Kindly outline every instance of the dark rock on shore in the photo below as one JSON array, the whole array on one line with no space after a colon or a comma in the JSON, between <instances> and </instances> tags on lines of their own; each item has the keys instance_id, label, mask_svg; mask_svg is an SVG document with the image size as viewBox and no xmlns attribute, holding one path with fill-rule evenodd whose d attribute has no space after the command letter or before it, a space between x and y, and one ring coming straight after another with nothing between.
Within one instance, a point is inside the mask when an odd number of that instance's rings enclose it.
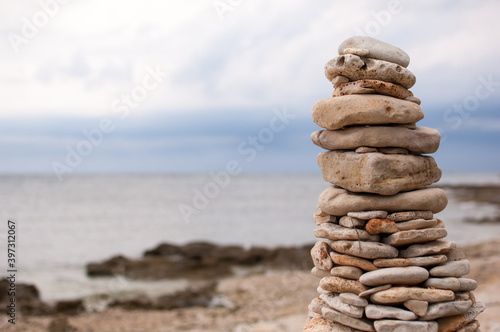
<instances>
[{"instance_id":1,"label":"dark rock on shore","mask_svg":"<svg viewBox=\"0 0 500 332\"><path fill-rule=\"evenodd\" d=\"M134 260L121 256L116 256L101 263L91 263L87 265L87 275L92 276L109 276L119 274L135 279L150 280L173 278L204 279L213 279L231 275L233 266L247 267L258 266L275 269L309 269L313 266L310 256L310 249L312 245L306 245L299 247L283 247L272 249L261 247L246 249L240 246L221 246L206 242L194 242L184 245L178 246L171 244L165 243L145 252L142 259Z\"/></svg>"},{"instance_id":2,"label":"dark rock on shore","mask_svg":"<svg viewBox=\"0 0 500 332\"><path fill-rule=\"evenodd\" d=\"M48 305L41 301L38 289L33 285L16 282L15 289L16 311L28 315L38 315L50 313L52 310ZM8 312L8 306L11 297L8 294L8 290L11 282L5 278L0 280L0 312L4 314Z\"/></svg>"}]
</instances>

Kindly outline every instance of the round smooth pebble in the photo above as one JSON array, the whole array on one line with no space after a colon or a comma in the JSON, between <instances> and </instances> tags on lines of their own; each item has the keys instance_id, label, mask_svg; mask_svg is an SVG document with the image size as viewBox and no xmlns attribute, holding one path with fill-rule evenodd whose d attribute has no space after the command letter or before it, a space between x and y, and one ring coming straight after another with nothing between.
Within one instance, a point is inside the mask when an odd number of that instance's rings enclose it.
<instances>
[{"instance_id":1,"label":"round smooth pebble","mask_svg":"<svg viewBox=\"0 0 500 332\"><path fill-rule=\"evenodd\" d=\"M410 285L414 285L418 284L427 280L429 276L429 272L425 268L419 267L409 266L411 267L401 267L385 268L374 271L371 271L364 274L358 279L363 284L367 286L376 286L383 285L388 283L395 284Z\"/></svg>"}]
</instances>

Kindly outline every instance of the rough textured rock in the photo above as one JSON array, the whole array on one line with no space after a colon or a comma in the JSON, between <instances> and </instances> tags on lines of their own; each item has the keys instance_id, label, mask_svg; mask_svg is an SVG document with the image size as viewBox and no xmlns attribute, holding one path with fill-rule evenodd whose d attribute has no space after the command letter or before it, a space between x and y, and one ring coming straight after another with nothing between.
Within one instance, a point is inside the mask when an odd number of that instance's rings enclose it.
<instances>
[{"instance_id":1,"label":"rough textured rock","mask_svg":"<svg viewBox=\"0 0 500 332\"><path fill-rule=\"evenodd\" d=\"M385 211L378 210L376 211L370 211L350 212L347 215L347 216L363 220L378 219L383 219L389 214Z\"/></svg>"},{"instance_id":2,"label":"rough textured rock","mask_svg":"<svg viewBox=\"0 0 500 332\"><path fill-rule=\"evenodd\" d=\"M363 194L353 193L341 188L337 188L332 186L324 190L319 197L319 204L323 210L333 215L340 216L346 215L349 211L370 210L382 210L389 211L408 210L413 207L417 209L428 210L437 213L443 210L447 204L447 195L442 189L436 188L429 188L407 192L400 193L392 196L385 196L370 194Z\"/></svg>"},{"instance_id":3,"label":"rough textured rock","mask_svg":"<svg viewBox=\"0 0 500 332\"><path fill-rule=\"evenodd\" d=\"M330 223L326 223L318 226L314 232L314 235L319 238L324 238L332 240L354 240L371 241L375 242L380 240L379 235L372 235L364 230L360 230L348 228L343 227L335 224Z\"/></svg>"},{"instance_id":4,"label":"rough textured rock","mask_svg":"<svg viewBox=\"0 0 500 332\"><path fill-rule=\"evenodd\" d=\"M391 214L387 216L387 219L397 222L402 222L417 219L432 219L433 215L432 211L406 211L404 212L396 212Z\"/></svg>"},{"instance_id":5,"label":"rough textured rock","mask_svg":"<svg viewBox=\"0 0 500 332\"><path fill-rule=\"evenodd\" d=\"M351 293L358 294L368 289L363 284L358 281L350 280L332 276L330 277L326 277L320 280L320 287L328 291L338 293Z\"/></svg>"},{"instance_id":6,"label":"rough textured rock","mask_svg":"<svg viewBox=\"0 0 500 332\"><path fill-rule=\"evenodd\" d=\"M378 80L357 80L355 81L341 84L333 91L332 97L336 97L341 96L355 94L377 94L386 95L401 99L405 99L409 97L413 97L413 93L407 89L397 84L395 84Z\"/></svg>"},{"instance_id":7,"label":"rough textured rock","mask_svg":"<svg viewBox=\"0 0 500 332\"><path fill-rule=\"evenodd\" d=\"M403 124L414 124L423 118L423 112L419 105L411 102L387 96L373 95L347 95L349 96L336 97L321 99L313 105L312 115L314 122L324 129L335 130L348 126L359 125Z\"/></svg>"},{"instance_id":8,"label":"rough textured rock","mask_svg":"<svg viewBox=\"0 0 500 332\"><path fill-rule=\"evenodd\" d=\"M331 276L341 277L347 279L355 280L359 280L359 278L363 273L363 269L362 271L359 267L351 266L337 266L333 268L332 268L330 272Z\"/></svg>"},{"instance_id":9,"label":"rough textured rock","mask_svg":"<svg viewBox=\"0 0 500 332\"><path fill-rule=\"evenodd\" d=\"M465 254L459 249L453 249L446 253L448 260L449 261L454 261L461 260L466 258Z\"/></svg>"},{"instance_id":10,"label":"rough textured rock","mask_svg":"<svg viewBox=\"0 0 500 332\"><path fill-rule=\"evenodd\" d=\"M443 239L439 240L433 241L423 244L417 244L409 246L407 249L400 251L400 257L404 257L408 258L413 257L418 257L422 256L440 254L445 253L457 247L454 241Z\"/></svg>"},{"instance_id":11,"label":"rough textured rock","mask_svg":"<svg viewBox=\"0 0 500 332\"><path fill-rule=\"evenodd\" d=\"M469 309L464 315L464 316L468 321L469 322L473 321L478 315L484 311L486 307L485 306L482 302L477 302L477 301L473 303L473 304Z\"/></svg>"},{"instance_id":12,"label":"rough textured rock","mask_svg":"<svg viewBox=\"0 0 500 332\"><path fill-rule=\"evenodd\" d=\"M373 303L385 304L398 303L403 303L409 300L417 300L424 301L432 303L450 301L454 300L455 295L452 291L446 290L429 289L425 288L413 287L393 287L393 288L383 291L371 295L371 299Z\"/></svg>"},{"instance_id":13,"label":"rough textured rock","mask_svg":"<svg viewBox=\"0 0 500 332\"><path fill-rule=\"evenodd\" d=\"M462 260L458 261L445 262L441 265L437 266L429 270L431 276L438 277L460 277L465 275L470 272L470 264L468 260Z\"/></svg>"},{"instance_id":14,"label":"rough textured rock","mask_svg":"<svg viewBox=\"0 0 500 332\"><path fill-rule=\"evenodd\" d=\"M402 231L392 234L387 237L383 239L383 243L385 243L394 246L398 246L409 245L419 243L425 243L446 237L447 233L446 229L438 228L427 228L429 229L412 230L406 231Z\"/></svg>"},{"instance_id":15,"label":"rough textured rock","mask_svg":"<svg viewBox=\"0 0 500 332\"><path fill-rule=\"evenodd\" d=\"M358 126L337 130L322 130L311 133L311 139L313 143L327 150L336 150L340 149L349 150L354 150L359 147L368 146L379 148L390 147L400 147L416 153L433 153L437 151L440 141L440 133L435 129L423 127L418 127L415 129L397 126L372 126L370 127ZM410 219L422 218L417 216Z\"/></svg>"},{"instance_id":16,"label":"rough textured rock","mask_svg":"<svg viewBox=\"0 0 500 332\"><path fill-rule=\"evenodd\" d=\"M406 331L411 332L409 331L428 332L438 332L438 324L435 322L410 321L391 320L379 320L374 323L377 332L391 332L402 331L400 332Z\"/></svg>"},{"instance_id":17,"label":"rough textured rock","mask_svg":"<svg viewBox=\"0 0 500 332\"><path fill-rule=\"evenodd\" d=\"M311 274L319 278L324 278L322 277L330 276L330 271L322 270L315 267L311 269Z\"/></svg>"},{"instance_id":18,"label":"rough textured rock","mask_svg":"<svg viewBox=\"0 0 500 332\"><path fill-rule=\"evenodd\" d=\"M351 317L357 318L361 318L363 316L364 310L362 307L355 306L345 303L341 301L339 295L330 293L320 295L320 297L324 302L328 304L328 306L342 313Z\"/></svg>"},{"instance_id":19,"label":"rough textured rock","mask_svg":"<svg viewBox=\"0 0 500 332\"><path fill-rule=\"evenodd\" d=\"M318 205L315 212L313 215L313 219L317 226L323 223L329 223L327 222L335 223L337 220L338 219L334 216L328 214L321 210Z\"/></svg>"},{"instance_id":20,"label":"rough textured rock","mask_svg":"<svg viewBox=\"0 0 500 332\"><path fill-rule=\"evenodd\" d=\"M410 62L410 58L408 54L399 48L389 44L367 36L355 36L347 39L339 45L338 52L341 55L350 53L351 50L356 49L361 49L365 51L362 56L386 61L398 64L406 68Z\"/></svg>"},{"instance_id":21,"label":"rough textured rock","mask_svg":"<svg viewBox=\"0 0 500 332\"><path fill-rule=\"evenodd\" d=\"M352 256L348 255L343 255L332 251L330 255L335 264L348 266L352 266L357 267L365 271L372 271L377 269L377 268L371 261L357 257Z\"/></svg>"},{"instance_id":22,"label":"rough textured rock","mask_svg":"<svg viewBox=\"0 0 500 332\"><path fill-rule=\"evenodd\" d=\"M364 227L366 223L366 220L364 220L348 216L342 216L339 221L339 225L349 228L355 228ZM369 233L372 234L374 233Z\"/></svg>"},{"instance_id":23,"label":"rough textured rock","mask_svg":"<svg viewBox=\"0 0 500 332\"><path fill-rule=\"evenodd\" d=\"M368 301L366 299L362 298L355 294L351 293L343 293L339 295L340 300L345 303L348 304L355 306L361 307L365 307L368 305Z\"/></svg>"},{"instance_id":24,"label":"rough textured rock","mask_svg":"<svg viewBox=\"0 0 500 332\"><path fill-rule=\"evenodd\" d=\"M332 241L331 246L335 252L354 256L368 259L372 259L394 257L398 257L398 250L392 246L377 242L348 241L343 240L339 241Z\"/></svg>"},{"instance_id":25,"label":"rough textured rock","mask_svg":"<svg viewBox=\"0 0 500 332\"><path fill-rule=\"evenodd\" d=\"M405 302L404 301L404 306L413 312L420 317L425 315L427 312L429 303L425 301L413 300L409 300Z\"/></svg>"},{"instance_id":26,"label":"rough textured rock","mask_svg":"<svg viewBox=\"0 0 500 332\"><path fill-rule=\"evenodd\" d=\"M399 230L395 222L385 219L372 219L366 224L365 229L368 233L373 234L373 235L382 233L389 234L395 233L399 231Z\"/></svg>"},{"instance_id":27,"label":"rough textured rock","mask_svg":"<svg viewBox=\"0 0 500 332\"><path fill-rule=\"evenodd\" d=\"M457 301L445 302L430 304L428 308L427 312L425 316L421 317L422 320L434 320L438 318L448 317L453 316L465 314L469 309L472 305L472 302L469 300L465 301Z\"/></svg>"},{"instance_id":28,"label":"rough textured rock","mask_svg":"<svg viewBox=\"0 0 500 332\"><path fill-rule=\"evenodd\" d=\"M369 304L365 309L366 317L372 319L379 319L390 318L407 321L415 320L419 317L415 313L402 309L396 307L377 305Z\"/></svg>"},{"instance_id":29,"label":"rough textured rock","mask_svg":"<svg viewBox=\"0 0 500 332\"><path fill-rule=\"evenodd\" d=\"M361 154L365 153L369 153L378 152L378 150L377 148L369 147L359 147L354 151L357 153Z\"/></svg>"},{"instance_id":30,"label":"rough textured rock","mask_svg":"<svg viewBox=\"0 0 500 332\"><path fill-rule=\"evenodd\" d=\"M314 317L304 325L304 332L329 332L333 331L344 332L354 332L351 328L345 326L323 318L321 317Z\"/></svg>"},{"instance_id":31,"label":"rough textured rock","mask_svg":"<svg viewBox=\"0 0 500 332\"><path fill-rule=\"evenodd\" d=\"M428 156L398 155L390 155L379 153L360 154L348 151L331 151L318 154L318 164L322 170L324 180L331 183L353 192L374 193L384 195L393 195L399 192L423 188L439 180L441 176L441 170L437 165L434 158Z\"/></svg>"},{"instance_id":32,"label":"rough textured rock","mask_svg":"<svg viewBox=\"0 0 500 332\"><path fill-rule=\"evenodd\" d=\"M393 268L386 268L368 272L362 275L359 280L362 283L367 286L378 286L383 285L388 283L395 284L410 285L414 285L418 284L427 280L429 276L429 272L425 268L419 267L395 267Z\"/></svg>"},{"instance_id":33,"label":"rough textured rock","mask_svg":"<svg viewBox=\"0 0 500 332\"><path fill-rule=\"evenodd\" d=\"M467 325L470 322L462 315L458 315L456 316L449 317L443 318L441 318L437 320L439 327L439 332L454 332Z\"/></svg>"},{"instance_id":34,"label":"rough textured rock","mask_svg":"<svg viewBox=\"0 0 500 332\"><path fill-rule=\"evenodd\" d=\"M409 90L415 83L416 79L413 73L407 69L397 64L381 60L368 58L363 58L359 56L350 54L346 54L335 57L325 64L325 75L330 81L339 75L347 77L352 81L363 79L373 79L398 84Z\"/></svg>"},{"instance_id":35,"label":"rough textured rock","mask_svg":"<svg viewBox=\"0 0 500 332\"><path fill-rule=\"evenodd\" d=\"M392 286L391 284L387 284L387 285L380 286L372 288L369 289L359 294L359 296L364 298L381 291L386 290L391 288Z\"/></svg>"},{"instance_id":36,"label":"rough textured rock","mask_svg":"<svg viewBox=\"0 0 500 332\"><path fill-rule=\"evenodd\" d=\"M315 267L321 270L325 270L330 271L333 267L333 262L329 254L331 250L330 246L325 241L318 241L315 245L311 250L311 256L313 260Z\"/></svg>"},{"instance_id":37,"label":"rough textured rock","mask_svg":"<svg viewBox=\"0 0 500 332\"><path fill-rule=\"evenodd\" d=\"M376 331L373 327L373 323L366 319L359 319L348 316L336 310L327 308L323 308L322 313L325 318L341 324L347 326L363 331Z\"/></svg>"},{"instance_id":38,"label":"rough textured rock","mask_svg":"<svg viewBox=\"0 0 500 332\"><path fill-rule=\"evenodd\" d=\"M396 224L398 229L398 230L403 231L421 229L429 228L433 227L437 225L437 219L416 219L412 220L403 222L399 222Z\"/></svg>"},{"instance_id":39,"label":"rough textured rock","mask_svg":"<svg viewBox=\"0 0 500 332\"><path fill-rule=\"evenodd\" d=\"M394 267L417 266L431 266L446 262L448 258L444 255L435 255L431 256L428 256L409 258L380 259L378 259L373 262L376 267L381 268Z\"/></svg>"}]
</instances>

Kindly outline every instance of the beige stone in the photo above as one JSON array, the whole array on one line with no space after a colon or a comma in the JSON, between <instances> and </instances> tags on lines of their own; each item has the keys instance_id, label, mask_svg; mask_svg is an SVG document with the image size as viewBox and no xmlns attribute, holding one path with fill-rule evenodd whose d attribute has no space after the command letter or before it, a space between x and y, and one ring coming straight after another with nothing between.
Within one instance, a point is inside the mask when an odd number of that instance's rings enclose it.
<instances>
[{"instance_id":1,"label":"beige stone","mask_svg":"<svg viewBox=\"0 0 500 332\"><path fill-rule=\"evenodd\" d=\"M480 325L478 321L475 320L473 321L462 328L456 331L458 332L481 332L477 329L479 329Z\"/></svg>"},{"instance_id":2,"label":"beige stone","mask_svg":"<svg viewBox=\"0 0 500 332\"><path fill-rule=\"evenodd\" d=\"M345 279L358 280L361 275L363 274L363 269L362 271L359 267L351 266L336 266L330 270L330 275L333 276L345 278Z\"/></svg>"},{"instance_id":3,"label":"beige stone","mask_svg":"<svg viewBox=\"0 0 500 332\"><path fill-rule=\"evenodd\" d=\"M336 97L345 95L358 94L377 94L386 95L401 99L405 99L409 97L413 97L413 93L400 85L382 81L378 80L357 80L347 83L341 84L333 91L332 97Z\"/></svg>"},{"instance_id":4,"label":"beige stone","mask_svg":"<svg viewBox=\"0 0 500 332\"><path fill-rule=\"evenodd\" d=\"M422 288L416 287L393 287L393 288L370 295L373 303L382 304L404 303L409 300L418 300L432 303L450 301L454 300L454 295L453 291Z\"/></svg>"},{"instance_id":5,"label":"beige stone","mask_svg":"<svg viewBox=\"0 0 500 332\"><path fill-rule=\"evenodd\" d=\"M311 134L311 139L313 143L327 150L336 150L341 149L350 150L354 150L359 147L366 146L379 148L390 147L400 147L418 153L423 153L427 154L436 152L439 146L440 140L440 133L435 129L423 127L418 127L415 129L410 129L405 127L393 126L372 126L370 127L358 126L337 130L323 130L317 131ZM418 216L410 219L423 218Z\"/></svg>"},{"instance_id":6,"label":"beige stone","mask_svg":"<svg viewBox=\"0 0 500 332\"><path fill-rule=\"evenodd\" d=\"M371 295L391 288L393 286L390 284L386 284L388 285L384 285L371 288L365 291L360 293L358 296L363 298L368 297Z\"/></svg>"},{"instance_id":7,"label":"beige stone","mask_svg":"<svg viewBox=\"0 0 500 332\"><path fill-rule=\"evenodd\" d=\"M392 246L377 242L350 241L342 240L334 241L330 244L334 251L340 253L367 259L388 258L398 257L398 250Z\"/></svg>"},{"instance_id":8,"label":"beige stone","mask_svg":"<svg viewBox=\"0 0 500 332\"><path fill-rule=\"evenodd\" d=\"M339 87L342 84L347 83L349 82L349 78L344 76L339 75L332 79L331 81L335 89Z\"/></svg>"},{"instance_id":9,"label":"beige stone","mask_svg":"<svg viewBox=\"0 0 500 332\"><path fill-rule=\"evenodd\" d=\"M382 259L377 259L373 262L375 266L379 268L394 267L417 266L431 266L443 263L447 261L447 257L444 255L431 255L433 256L428 256L409 258L404 258Z\"/></svg>"},{"instance_id":10,"label":"beige stone","mask_svg":"<svg viewBox=\"0 0 500 332\"><path fill-rule=\"evenodd\" d=\"M424 316L427 312L429 303L425 301L413 300L409 300L405 302L404 301L404 306L413 312L417 315L421 317Z\"/></svg>"},{"instance_id":11,"label":"beige stone","mask_svg":"<svg viewBox=\"0 0 500 332\"><path fill-rule=\"evenodd\" d=\"M399 320L403 320L408 321L415 320L419 317L415 313L400 308L388 306L369 304L365 310L367 318L374 319L378 319L391 318Z\"/></svg>"},{"instance_id":12,"label":"beige stone","mask_svg":"<svg viewBox=\"0 0 500 332\"><path fill-rule=\"evenodd\" d=\"M446 237L448 232L444 229L436 228L429 228L427 229L412 230L406 231L401 231L390 235L383 239L383 243L388 244L392 246L398 246L409 245L419 243L425 243L429 242Z\"/></svg>"},{"instance_id":13,"label":"beige stone","mask_svg":"<svg viewBox=\"0 0 500 332\"><path fill-rule=\"evenodd\" d=\"M412 331L425 332L438 332L438 324L435 322L410 321L393 320L379 320L374 323L377 332L408 332Z\"/></svg>"},{"instance_id":14,"label":"beige stone","mask_svg":"<svg viewBox=\"0 0 500 332\"><path fill-rule=\"evenodd\" d=\"M368 305L368 301L366 299L362 298L355 294L351 293L340 293L339 296L340 300L345 303L348 304L359 307L365 307Z\"/></svg>"},{"instance_id":15,"label":"beige stone","mask_svg":"<svg viewBox=\"0 0 500 332\"><path fill-rule=\"evenodd\" d=\"M486 308L486 307L483 303L478 301L474 302L471 298L471 302L472 300L473 302L472 306L469 309L464 315L465 318L470 322L477 318L477 316L483 312Z\"/></svg>"},{"instance_id":16,"label":"beige stone","mask_svg":"<svg viewBox=\"0 0 500 332\"><path fill-rule=\"evenodd\" d=\"M442 278L430 278L423 284L425 287L441 289L456 291L460 291L460 282L458 278L452 277L446 277Z\"/></svg>"},{"instance_id":17,"label":"beige stone","mask_svg":"<svg viewBox=\"0 0 500 332\"><path fill-rule=\"evenodd\" d=\"M437 223L437 219L428 219L430 220L422 219L415 219L410 221L400 222L395 225L399 229L397 230L403 231L421 229L429 228L434 227Z\"/></svg>"},{"instance_id":18,"label":"beige stone","mask_svg":"<svg viewBox=\"0 0 500 332\"><path fill-rule=\"evenodd\" d=\"M351 317L357 318L361 318L363 316L364 310L362 307L355 306L342 302L338 294L330 293L320 295L320 298L328 304L328 306L342 313Z\"/></svg>"},{"instance_id":19,"label":"beige stone","mask_svg":"<svg viewBox=\"0 0 500 332\"><path fill-rule=\"evenodd\" d=\"M426 281L429 276L428 272L425 268L419 267L394 267L392 268L385 268L373 271L367 272L360 277L359 280L361 283L367 286L378 286L383 285L388 283L392 284L409 285L415 285Z\"/></svg>"},{"instance_id":20,"label":"beige stone","mask_svg":"<svg viewBox=\"0 0 500 332\"><path fill-rule=\"evenodd\" d=\"M357 54L361 56L382 60L398 64L404 67L409 66L410 58L408 54L400 48L373 38L365 36L354 36L347 39L340 44L338 50L338 54ZM355 53L349 53L354 50L362 50Z\"/></svg>"},{"instance_id":21,"label":"beige stone","mask_svg":"<svg viewBox=\"0 0 500 332\"><path fill-rule=\"evenodd\" d=\"M342 216L339 221L339 225L349 228L355 228L364 227L366 223L366 221L364 220L348 216Z\"/></svg>"},{"instance_id":22,"label":"beige stone","mask_svg":"<svg viewBox=\"0 0 500 332\"><path fill-rule=\"evenodd\" d=\"M334 322L329 320L322 317L315 317L308 321L305 325L303 331L306 332L330 332L334 331L339 332L354 332L351 328Z\"/></svg>"},{"instance_id":23,"label":"beige stone","mask_svg":"<svg viewBox=\"0 0 500 332\"><path fill-rule=\"evenodd\" d=\"M319 198L319 204L323 210L332 215L339 216L346 215L349 211L376 210L395 211L408 210L412 207L416 209L427 210L437 213L443 210L446 206L448 201L446 193L442 189L436 188L429 188L407 192L400 193L392 196L385 196L370 194L351 193L344 189L331 186L323 191Z\"/></svg>"},{"instance_id":24,"label":"beige stone","mask_svg":"<svg viewBox=\"0 0 500 332\"><path fill-rule=\"evenodd\" d=\"M421 317L421 320L434 320L438 318L448 317L453 316L465 314L469 309L472 305L472 303L469 299L465 301L455 301L445 302L430 304L428 308L427 312L425 316Z\"/></svg>"},{"instance_id":25,"label":"beige stone","mask_svg":"<svg viewBox=\"0 0 500 332\"><path fill-rule=\"evenodd\" d=\"M360 154L349 151L329 151L318 154L317 161L322 170L324 180L353 192L374 193L384 195L393 195L399 192L425 188L426 186L438 181L441 177L441 170L437 165L433 157L425 156L403 155L390 155L379 153Z\"/></svg>"},{"instance_id":26,"label":"beige stone","mask_svg":"<svg viewBox=\"0 0 500 332\"><path fill-rule=\"evenodd\" d=\"M456 243L453 241L445 239L439 239L441 240L432 241L427 243L421 244L410 245L407 249L400 251L400 257L410 258L413 257L419 257L423 256L430 255L440 254L448 252L456 247Z\"/></svg>"},{"instance_id":27,"label":"beige stone","mask_svg":"<svg viewBox=\"0 0 500 332\"><path fill-rule=\"evenodd\" d=\"M458 278L458 280L460 284L458 291L472 291L476 289L478 285L476 281L472 279L468 278L466 278L460 277L462 278Z\"/></svg>"},{"instance_id":28,"label":"beige stone","mask_svg":"<svg viewBox=\"0 0 500 332\"><path fill-rule=\"evenodd\" d=\"M439 332L454 332L467 325L470 322L462 315L458 315L456 316L449 317L443 318L441 318L437 320L439 327Z\"/></svg>"},{"instance_id":29,"label":"beige stone","mask_svg":"<svg viewBox=\"0 0 500 332\"><path fill-rule=\"evenodd\" d=\"M336 217L328 214L321 210L318 205L315 212L313 215L313 219L316 224L316 225L320 225L320 224L329 222L334 223L337 221Z\"/></svg>"},{"instance_id":30,"label":"beige stone","mask_svg":"<svg viewBox=\"0 0 500 332\"><path fill-rule=\"evenodd\" d=\"M366 231L371 234L378 234L383 233L390 234L398 232L399 230L395 222L385 219L372 219L366 224L365 229Z\"/></svg>"},{"instance_id":31,"label":"beige stone","mask_svg":"<svg viewBox=\"0 0 500 332\"><path fill-rule=\"evenodd\" d=\"M449 261L444 263L429 270L431 276L438 277L460 277L465 275L470 272L470 264L468 260L461 260L459 261Z\"/></svg>"},{"instance_id":32,"label":"beige stone","mask_svg":"<svg viewBox=\"0 0 500 332\"><path fill-rule=\"evenodd\" d=\"M466 258L465 254L459 249L453 249L446 253L447 258L448 256L448 261L454 261L461 260Z\"/></svg>"},{"instance_id":33,"label":"beige stone","mask_svg":"<svg viewBox=\"0 0 500 332\"><path fill-rule=\"evenodd\" d=\"M365 153L369 153L378 152L377 148L369 147L359 147L354 151L357 153L361 154Z\"/></svg>"},{"instance_id":34,"label":"beige stone","mask_svg":"<svg viewBox=\"0 0 500 332\"><path fill-rule=\"evenodd\" d=\"M313 275L316 277L321 278L328 276L330 276L330 271L322 270L317 268L317 267L313 267L315 268L312 268L311 273Z\"/></svg>"},{"instance_id":35,"label":"beige stone","mask_svg":"<svg viewBox=\"0 0 500 332\"><path fill-rule=\"evenodd\" d=\"M377 219L383 219L389 214L385 211L378 210L374 211L369 211L349 212L347 216L355 218L364 220Z\"/></svg>"},{"instance_id":36,"label":"beige stone","mask_svg":"<svg viewBox=\"0 0 500 332\"><path fill-rule=\"evenodd\" d=\"M420 106L414 103L392 97L379 95L350 95L346 96L320 99L313 106L312 115L314 122L324 129L335 130L348 126L359 125L403 124L414 124L423 118L423 112Z\"/></svg>"},{"instance_id":37,"label":"beige stone","mask_svg":"<svg viewBox=\"0 0 500 332\"><path fill-rule=\"evenodd\" d=\"M398 84L409 90L415 84L416 80L415 75L407 69L397 64L381 60L369 58L363 58L359 56L350 54L346 54L344 55L340 55L327 62L325 66L325 75L330 81L339 75L347 77L352 81L363 79L369 79L378 80Z\"/></svg>"},{"instance_id":38,"label":"beige stone","mask_svg":"<svg viewBox=\"0 0 500 332\"><path fill-rule=\"evenodd\" d=\"M330 255L335 264L348 266L352 266L357 267L365 271L372 271L377 269L377 268L371 261L357 257L352 256L348 255L343 255L332 251Z\"/></svg>"},{"instance_id":39,"label":"beige stone","mask_svg":"<svg viewBox=\"0 0 500 332\"><path fill-rule=\"evenodd\" d=\"M362 283L354 280L350 280L342 278L330 276L331 277L325 277L320 280L320 287L328 291L336 293L351 293L358 294L368 289Z\"/></svg>"},{"instance_id":40,"label":"beige stone","mask_svg":"<svg viewBox=\"0 0 500 332\"><path fill-rule=\"evenodd\" d=\"M324 241L318 241L311 250L311 256L314 264L317 269L329 271L333 268L333 262L329 254L331 250L330 246Z\"/></svg>"},{"instance_id":41,"label":"beige stone","mask_svg":"<svg viewBox=\"0 0 500 332\"><path fill-rule=\"evenodd\" d=\"M402 212L396 212L391 214L387 216L387 219L397 222L401 222L413 220L418 219L424 219L428 220L433 218L433 214L432 211L406 211Z\"/></svg>"},{"instance_id":42,"label":"beige stone","mask_svg":"<svg viewBox=\"0 0 500 332\"><path fill-rule=\"evenodd\" d=\"M346 326L363 331L376 331L373 327L373 323L369 320L360 318L356 318L348 316L336 310L328 308L322 308L322 314L325 318ZM334 331L336 330L331 330Z\"/></svg>"},{"instance_id":43,"label":"beige stone","mask_svg":"<svg viewBox=\"0 0 500 332\"><path fill-rule=\"evenodd\" d=\"M308 307L312 312L319 314L321 314L321 311L323 307L328 307L328 305L319 297L317 297L312 300Z\"/></svg>"},{"instance_id":44,"label":"beige stone","mask_svg":"<svg viewBox=\"0 0 500 332\"><path fill-rule=\"evenodd\" d=\"M353 240L372 241L376 242L380 239L378 235L372 235L365 231L366 230L348 228L338 225L330 223L325 223L320 225L315 229L314 234L317 238L324 238L332 240Z\"/></svg>"}]
</instances>

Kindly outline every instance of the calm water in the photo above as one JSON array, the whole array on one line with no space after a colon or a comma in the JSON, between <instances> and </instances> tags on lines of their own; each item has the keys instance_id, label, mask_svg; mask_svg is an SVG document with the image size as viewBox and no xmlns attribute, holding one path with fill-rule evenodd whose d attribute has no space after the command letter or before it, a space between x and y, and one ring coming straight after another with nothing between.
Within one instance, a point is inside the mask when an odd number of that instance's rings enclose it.
<instances>
[{"instance_id":1,"label":"calm water","mask_svg":"<svg viewBox=\"0 0 500 332\"><path fill-rule=\"evenodd\" d=\"M1 226L0 230L1 242L2 272L6 261L5 252L6 222L9 218L17 221L19 273L20 280L37 284L45 300L79 297L105 291L113 280L105 278L97 279L86 279L84 265L91 261L99 261L120 253L133 258L141 256L142 252L163 242L184 243L195 240L207 240L222 244L263 245L267 246L294 245L314 242L312 216L319 193L329 185L322 181L320 173L303 174L240 175L232 178L228 186L218 192L210 187L208 203L198 200L198 205L192 206L196 190L202 191L213 180L207 175L82 175L69 177L60 183L55 176L0 176ZM462 219L476 215L491 215L497 212L494 206L474 203L458 204L450 195L450 202L446 210L438 215L446 222L450 238L461 244L500 237L500 225L476 225L464 223ZM439 183L459 183L500 184L500 176L496 174L448 174ZM174 281L151 283L127 281L129 291L144 290L152 291L173 289L186 282ZM199 210L187 220L178 209L183 204Z\"/></svg>"}]
</instances>

